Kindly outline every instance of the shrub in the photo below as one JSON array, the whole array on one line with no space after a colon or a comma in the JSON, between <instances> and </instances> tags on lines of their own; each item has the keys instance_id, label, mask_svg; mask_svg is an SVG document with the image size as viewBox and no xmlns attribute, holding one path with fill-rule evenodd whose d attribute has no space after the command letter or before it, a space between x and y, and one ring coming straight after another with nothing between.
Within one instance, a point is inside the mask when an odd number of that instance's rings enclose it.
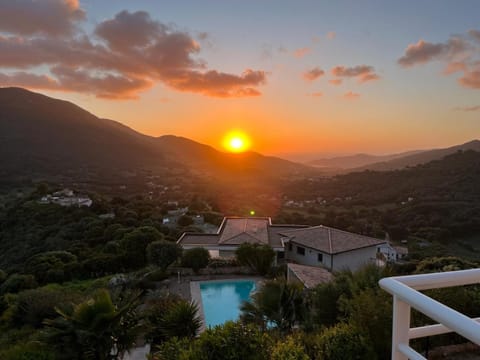
<instances>
[{"instance_id":1,"label":"shrub","mask_svg":"<svg viewBox=\"0 0 480 360\"><path fill-rule=\"evenodd\" d=\"M3 284L0 287L0 294L13 293L17 293L23 290L29 289L37 287L37 283L33 275L13 274L5 280Z\"/></svg>"},{"instance_id":2,"label":"shrub","mask_svg":"<svg viewBox=\"0 0 480 360\"><path fill-rule=\"evenodd\" d=\"M310 359L305 352L302 345L296 342L292 336L288 336L284 341L277 342L275 346L273 347L270 359L273 360L308 360Z\"/></svg>"},{"instance_id":3,"label":"shrub","mask_svg":"<svg viewBox=\"0 0 480 360\"><path fill-rule=\"evenodd\" d=\"M192 268L195 273L198 273L199 270L206 267L208 264L210 259L210 255L208 251L204 248L199 247L197 248L193 248L185 251L182 257L182 266Z\"/></svg>"},{"instance_id":4,"label":"shrub","mask_svg":"<svg viewBox=\"0 0 480 360\"><path fill-rule=\"evenodd\" d=\"M179 258L182 254L182 247L174 242L164 241L156 241L149 244L146 249L149 263L159 266L160 268L164 270L171 264Z\"/></svg>"},{"instance_id":5,"label":"shrub","mask_svg":"<svg viewBox=\"0 0 480 360\"><path fill-rule=\"evenodd\" d=\"M271 340L266 333L262 333L258 328L252 325L244 325L239 323L227 322L224 325L209 329L202 333L193 346L189 359L202 360L263 360L269 358L269 349Z\"/></svg>"},{"instance_id":6,"label":"shrub","mask_svg":"<svg viewBox=\"0 0 480 360\"><path fill-rule=\"evenodd\" d=\"M350 324L340 323L335 326L326 329L317 337L317 344L319 353L316 357L323 360L338 360L349 359L353 360L358 359L375 359L376 357L366 342L360 330Z\"/></svg>"},{"instance_id":7,"label":"shrub","mask_svg":"<svg viewBox=\"0 0 480 360\"><path fill-rule=\"evenodd\" d=\"M239 263L243 265L248 266L254 271L262 275L266 275L270 270L275 257L275 253L273 249L268 245L263 245L255 244L245 243L240 245L236 251L236 256Z\"/></svg>"}]
</instances>

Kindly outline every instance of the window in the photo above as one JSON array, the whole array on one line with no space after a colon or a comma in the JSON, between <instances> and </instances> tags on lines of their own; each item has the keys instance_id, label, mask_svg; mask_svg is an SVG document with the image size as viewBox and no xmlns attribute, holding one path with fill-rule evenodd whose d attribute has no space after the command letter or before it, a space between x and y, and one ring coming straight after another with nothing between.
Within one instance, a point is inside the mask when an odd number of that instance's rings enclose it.
<instances>
[{"instance_id":1,"label":"window","mask_svg":"<svg viewBox=\"0 0 480 360\"><path fill-rule=\"evenodd\" d=\"M285 258L285 254L282 250L282 252L277 252L277 259L283 259Z\"/></svg>"},{"instance_id":2,"label":"window","mask_svg":"<svg viewBox=\"0 0 480 360\"><path fill-rule=\"evenodd\" d=\"M305 255L305 248L297 246L297 254L304 255Z\"/></svg>"},{"instance_id":3,"label":"window","mask_svg":"<svg viewBox=\"0 0 480 360\"><path fill-rule=\"evenodd\" d=\"M290 241L288 244L288 250L291 251L292 251L292 244Z\"/></svg>"},{"instance_id":4,"label":"window","mask_svg":"<svg viewBox=\"0 0 480 360\"><path fill-rule=\"evenodd\" d=\"M318 262L322 262L323 260L323 254L322 253L318 253L317 256Z\"/></svg>"}]
</instances>

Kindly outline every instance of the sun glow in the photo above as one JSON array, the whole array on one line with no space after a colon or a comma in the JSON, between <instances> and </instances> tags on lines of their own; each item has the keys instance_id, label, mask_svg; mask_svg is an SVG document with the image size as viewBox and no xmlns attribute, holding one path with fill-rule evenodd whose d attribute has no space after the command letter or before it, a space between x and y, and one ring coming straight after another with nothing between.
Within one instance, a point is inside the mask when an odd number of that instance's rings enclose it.
<instances>
[{"instance_id":1,"label":"sun glow","mask_svg":"<svg viewBox=\"0 0 480 360\"><path fill-rule=\"evenodd\" d=\"M238 131L230 131L224 138L223 145L227 151L238 153L243 152L249 149L250 145L250 141L247 135L242 132Z\"/></svg>"}]
</instances>

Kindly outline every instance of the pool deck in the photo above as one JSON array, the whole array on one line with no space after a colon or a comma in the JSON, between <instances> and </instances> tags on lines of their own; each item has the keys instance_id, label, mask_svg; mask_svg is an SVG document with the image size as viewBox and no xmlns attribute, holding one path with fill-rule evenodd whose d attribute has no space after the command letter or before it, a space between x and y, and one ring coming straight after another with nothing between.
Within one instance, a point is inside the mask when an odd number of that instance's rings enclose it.
<instances>
[{"instance_id":1,"label":"pool deck","mask_svg":"<svg viewBox=\"0 0 480 360\"><path fill-rule=\"evenodd\" d=\"M198 306L199 312L199 316L201 320L201 326L199 332L200 333L206 330L205 314L204 313L203 306L200 289L200 283L207 282L215 282L219 283L224 282L228 282L234 280L238 280L255 281L256 289L258 289L264 279L264 278L256 276L230 276L220 279L202 279L194 280L190 281L190 296L191 300L195 302Z\"/></svg>"}]
</instances>

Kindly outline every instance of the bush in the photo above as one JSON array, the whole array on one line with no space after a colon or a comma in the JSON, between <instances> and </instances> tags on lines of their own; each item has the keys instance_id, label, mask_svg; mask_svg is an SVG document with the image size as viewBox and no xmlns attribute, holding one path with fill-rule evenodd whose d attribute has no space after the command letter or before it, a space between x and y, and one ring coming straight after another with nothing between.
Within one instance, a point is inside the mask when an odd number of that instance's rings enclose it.
<instances>
[{"instance_id":1,"label":"bush","mask_svg":"<svg viewBox=\"0 0 480 360\"><path fill-rule=\"evenodd\" d=\"M376 357L366 342L360 330L350 324L340 323L335 326L325 330L317 337L317 344L319 351L317 358L324 360L340 360L349 359L353 360L358 359L375 359Z\"/></svg>"},{"instance_id":2,"label":"bush","mask_svg":"<svg viewBox=\"0 0 480 360\"><path fill-rule=\"evenodd\" d=\"M29 289L37 287L37 283L33 275L14 274L9 277L4 282L0 287L0 294L13 293L17 293L23 290Z\"/></svg>"},{"instance_id":3,"label":"bush","mask_svg":"<svg viewBox=\"0 0 480 360\"><path fill-rule=\"evenodd\" d=\"M173 242L165 241L156 241L149 244L146 249L149 263L159 266L160 268L164 270L171 264L177 260L182 254L182 250L181 246Z\"/></svg>"},{"instance_id":4,"label":"bush","mask_svg":"<svg viewBox=\"0 0 480 360\"><path fill-rule=\"evenodd\" d=\"M279 342L273 347L270 359L273 360L308 360L310 359L305 352L302 345L296 342L292 336L288 336L285 340Z\"/></svg>"},{"instance_id":5,"label":"bush","mask_svg":"<svg viewBox=\"0 0 480 360\"><path fill-rule=\"evenodd\" d=\"M6 280L7 276L6 272L0 269L0 285Z\"/></svg>"},{"instance_id":6,"label":"bush","mask_svg":"<svg viewBox=\"0 0 480 360\"><path fill-rule=\"evenodd\" d=\"M269 358L270 339L266 333L262 333L257 327L250 325L244 325L239 323L227 322L224 325L209 329L202 333L194 344L190 354L189 359L202 360L263 360Z\"/></svg>"},{"instance_id":7,"label":"bush","mask_svg":"<svg viewBox=\"0 0 480 360\"><path fill-rule=\"evenodd\" d=\"M181 215L177 221L177 225L182 226L180 227L185 227L193 224L194 222L192 218L190 216L186 215Z\"/></svg>"},{"instance_id":8,"label":"bush","mask_svg":"<svg viewBox=\"0 0 480 360\"><path fill-rule=\"evenodd\" d=\"M204 248L199 247L197 248L193 248L185 251L182 258L182 266L192 268L195 273L198 273L199 270L206 267L208 264L210 259L210 255L208 251Z\"/></svg>"},{"instance_id":9,"label":"bush","mask_svg":"<svg viewBox=\"0 0 480 360\"><path fill-rule=\"evenodd\" d=\"M268 245L263 245L255 244L245 243L240 245L236 251L236 256L239 263L243 265L248 266L254 271L261 275L266 275L270 270L275 257L275 253L273 249Z\"/></svg>"},{"instance_id":10,"label":"bush","mask_svg":"<svg viewBox=\"0 0 480 360\"><path fill-rule=\"evenodd\" d=\"M67 296L59 291L52 290L45 288L39 288L30 290L23 291L17 295L12 315L12 321L17 325L30 325L37 328L41 327L43 320L47 318L53 318L58 315L55 310L60 304L72 298L71 296Z\"/></svg>"}]
</instances>

